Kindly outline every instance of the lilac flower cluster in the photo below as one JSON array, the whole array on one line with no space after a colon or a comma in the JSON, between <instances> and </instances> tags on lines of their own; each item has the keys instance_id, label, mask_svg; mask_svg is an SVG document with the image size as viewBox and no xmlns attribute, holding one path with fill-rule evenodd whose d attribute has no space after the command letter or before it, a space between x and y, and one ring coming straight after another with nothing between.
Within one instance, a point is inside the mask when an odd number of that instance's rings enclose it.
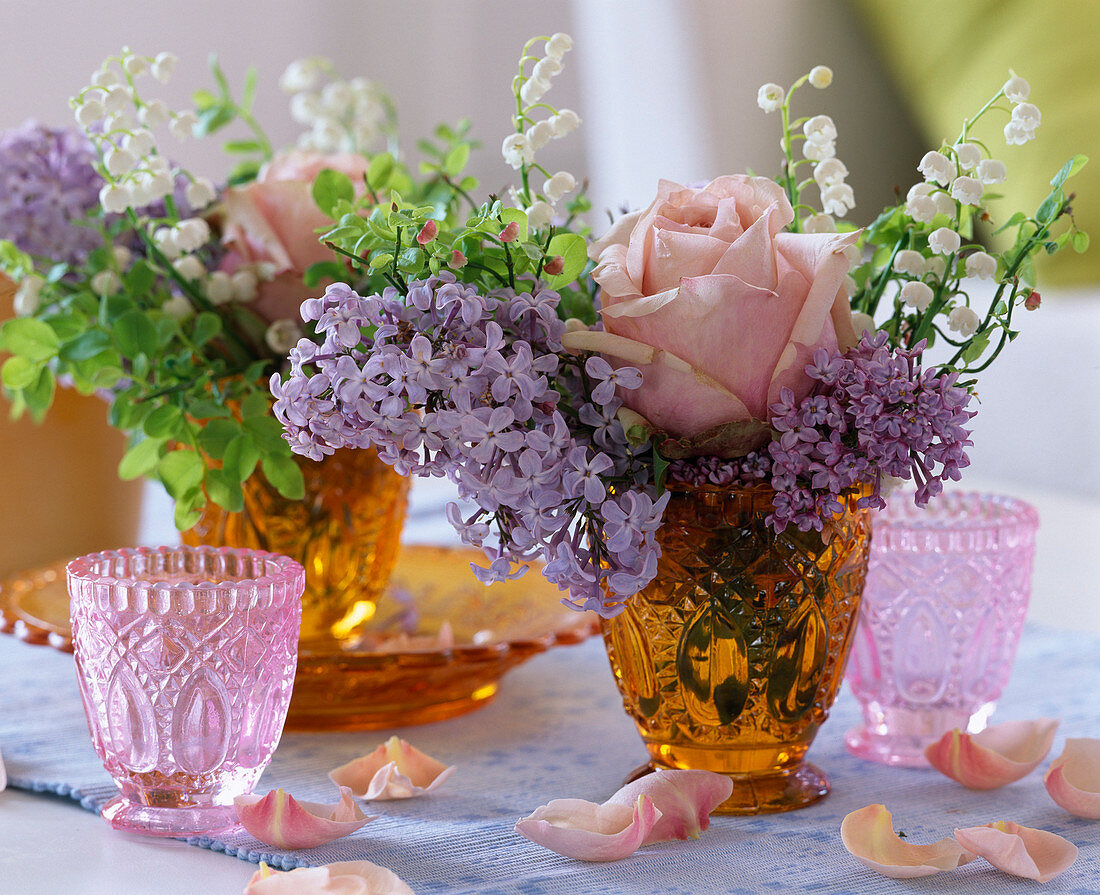
<instances>
[{"instance_id":1,"label":"lilac flower cluster","mask_svg":"<svg viewBox=\"0 0 1100 895\"><path fill-rule=\"evenodd\" d=\"M290 354L291 375L284 383L277 374L271 381L275 412L294 451L316 459L340 447L375 448L382 459L404 474L448 476L479 509L464 519L456 503L448 506L448 518L467 543L481 547L489 560L488 568L474 570L487 583L523 574L525 561L542 556L545 576L569 594L565 603L609 616L654 577L660 551L655 538L668 497L656 498L638 448L629 445L617 416L616 388L637 388L642 382L638 369L612 366L599 357L582 359L562 350L565 324L557 314L558 294L535 284L532 292L503 288L484 294L446 272L408 285L407 295L391 285L381 295L361 296L342 283L330 286L323 297L303 303L302 318L315 322L322 345L304 338Z\"/></svg>"},{"instance_id":2,"label":"lilac flower cluster","mask_svg":"<svg viewBox=\"0 0 1100 895\"><path fill-rule=\"evenodd\" d=\"M819 384L812 394L797 402L791 389L782 389L780 402L771 405L772 425L777 434L764 452L755 452L740 460L724 461L713 458L675 462L669 467L672 478L697 485L734 483L746 486L766 483L775 490L774 509L767 522L780 532L793 523L802 531L822 528L822 519L841 510L840 497L846 490L868 485L873 491L859 501L860 506L885 507L881 491L885 477L916 481L915 503L920 507L942 491L943 479L959 480L960 470L970 464L964 448L972 444L966 425L975 413L966 409L971 394L956 384L958 374L938 370L923 371L919 359L926 345L922 342L910 349L890 348L886 332L864 336L860 343L844 355L819 349L805 372Z\"/></svg>"},{"instance_id":3,"label":"lilac flower cluster","mask_svg":"<svg viewBox=\"0 0 1100 895\"><path fill-rule=\"evenodd\" d=\"M8 239L29 255L49 258L52 262L82 263L91 251L103 243L103 237L93 228L79 225L90 210L98 208L102 180L93 168L97 153L83 133L73 129L52 129L28 120L23 126L0 134L0 238Z\"/></svg>"}]
</instances>

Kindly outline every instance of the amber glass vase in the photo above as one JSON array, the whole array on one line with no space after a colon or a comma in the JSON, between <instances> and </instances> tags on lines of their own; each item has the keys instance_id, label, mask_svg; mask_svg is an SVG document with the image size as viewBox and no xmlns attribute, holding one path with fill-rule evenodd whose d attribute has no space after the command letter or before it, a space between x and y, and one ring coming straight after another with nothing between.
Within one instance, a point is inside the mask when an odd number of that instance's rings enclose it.
<instances>
[{"instance_id":1,"label":"amber glass vase","mask_svg":"<svg viewBox=\"0 0 1100 895\"><path fill-rule=\"evenodd\" d=\"M857 494L846 497L844 512L823 521L823 531L800 532L792 525L779 535L764 524L775 494L768 488L740 489L675 485L658 537L663 551L654 582L629 600L624 611L603 623L605 643L627 713L632 716L650 754L650 768L704 768L733 778L733 795L717 810L725 814L753 814L791 810L812 803L828 793L827 777L803 759L837 695L851 643L867 566L870 538L869 512L856 508Z\"/></svg>"},{"instance_id":2,"label":"amber glass vase","mask_svg":"<svg viewBox=\"0 0 1100 895\"><path fill-rule=\"evenodd\" d=\"M379 459L375 451L342 449L319 462L298 458L305 480L305 498L294 502L279 495L257 470L244 484L244 510L232 514L211 503L198 523L182 537L186 544L252 548L288 555L306 568L300 647L301 652L338 654L344 647L357 643L375 611L396 560L410 482ZM292 704L292 718L300 707Z\"/></svg>"}]
</instances>

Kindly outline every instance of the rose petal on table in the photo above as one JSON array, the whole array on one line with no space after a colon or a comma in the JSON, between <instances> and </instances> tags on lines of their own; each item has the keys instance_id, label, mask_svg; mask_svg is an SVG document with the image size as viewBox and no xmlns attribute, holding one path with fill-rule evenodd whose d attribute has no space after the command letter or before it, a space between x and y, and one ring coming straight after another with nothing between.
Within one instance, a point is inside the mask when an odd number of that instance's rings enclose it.
<instances>
[{"instance_id":1,"label":"rose petal on table","mask_svg":"<svg viewBox=\"0 0 1100 895\"><path fill-rule=\"evenodd\" d=\"M1003 872L1045 883L1062 872L1075 862L1078 852L1077 847L1062 837L1050 832L1021 826L1013 822L1002 821L977 827L955 830L955 838L963 848L985 859Z\"/></svg>"},{"instance_id":2,"label":"rose petal on table","mask_svg":"<svg viewBox=\"0 0 1100 895\"><path fill-rule=\"evenodd\" d=\"M234 804L240 824L254 837L265 844L284 849L298 849L311 848L351 834L375 818L365 816L352 799L352 793L345 787L341 787L341 799L333 805L298 801L281 789L272 790L266 796L248 795L235 798Z\"/></svg>"},{"instance_id":3,"label":"rose petal on table","mask_svg":"<svg viewBox=\"0 0 1100 895\"><path fill-rule=\"evenodd\" d=\"M661 815L642 845L675 839L695 839L710 826L710 812L732 795L733 783L729 777L704 770L686 770L670 769L656 771L627 784L607 800L604 805L633 805L642 794L648 796Z\"/></svg>"},{"instance_id":4,"label":"rose petal on table","mask_svg":"<svg viewBox=\"0 0 1100 895\"><path fill-rule=\"evenodd\" d=\"M841 826L841 839L847 850L865 866L885 876L897 879L921 877L955 869L974 858L959 841L947 838L925 845L918 845L904 841L894 832L892 814L881 804L874 804L852 812L845 817Z\"/></svg>"},{"instance_id":5,"label":"rose petal on table","mask_svg":"<svg viewBox=\"0 0 1100 895\"><path fill-rule=\"evenodd\" d=\"M454 766L447 766L410 745L407 741L394 736L368 754L330 771L329 776L337 785L349 788L356 797L368 800L404 799L419 796L432 791L442 784L454 771Z\"/></svg>"},{"instance_id":6,"label":"rose petal on table","mask_svg":"<svg viewBox=\"0 0 1100 895\"><path fill-rule=\"evenodd\" d=\"M288 872L277 872L262 864L244 889L244 895L414 895L408 885L388 869L366 861L338 862L315 868L298 868Z\"/></svg>"},{"instance_id":7,"label":"rose petal on table","mask_svg":"<svg viewBox=\"0 0 1100 895\"><path fill-rule=\"evenodd\" d=\"M559 854L580 860L605 862L619 860L632 854L644 843L661 815L648 796L640 795L632 805L602 805L578 799L552 800L515 824L516 832L533 842Z\"/></svg>"},{"instance_id":8,"label":"rose petal on table","mask_svg":"<svg viewBox=\"0 0 1100 895\"><path fill-rule=\"evenodd\" d=\"M1051 765L1044 776L1044 784L1052 799L1060 806L1073 815L1088 819L1100 819L1100 739L1090 738L1067 738L1063 752Z\"/></svg>"},{"instance_id":9,"label":"rose petal on table","mask_svg":"<svg viewBox=\"0 0 1100 895\"><path fill-rule=\"evenodd\" d=\"M1050 750L1059 721L1055 719L1040 718L1026 721L1011 721L989 727L977 734L964 733L957 728L945 734L925 749L925 756L931 765L942 773L969 788L983 790L996 788L1020 779L1036 768Z\"/></svg>"}]
</instances>

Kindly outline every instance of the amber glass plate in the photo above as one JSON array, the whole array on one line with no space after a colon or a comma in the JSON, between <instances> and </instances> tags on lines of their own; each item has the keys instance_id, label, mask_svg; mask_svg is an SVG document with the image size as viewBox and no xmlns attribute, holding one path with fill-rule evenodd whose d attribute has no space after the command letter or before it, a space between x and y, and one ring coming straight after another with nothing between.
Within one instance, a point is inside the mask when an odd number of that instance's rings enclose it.
<instances>
[{"instance_id":1,"label":"amber glass plate","mask_svg":"<svg viewBox=\"0 0 1100 895\"><path fill-rule=\"evenodd\" d=\"M535 567L521 578L485 587L473 575L468 566L482 557L480 551L426 546L403 546L385 598L369 608L375 615L367 626L364 641L337 652L300 652L287 730L346 730L391 728L446 719L485 705L495 696L501 677L513 667L554 645L580 643L599 628L589 613L579 614L562 606L558 589L546 581ZM64 562L11 577L0 586L0 629L33 643L46 643L65 651L72 651Z\"/></svg>"}]
</instances>

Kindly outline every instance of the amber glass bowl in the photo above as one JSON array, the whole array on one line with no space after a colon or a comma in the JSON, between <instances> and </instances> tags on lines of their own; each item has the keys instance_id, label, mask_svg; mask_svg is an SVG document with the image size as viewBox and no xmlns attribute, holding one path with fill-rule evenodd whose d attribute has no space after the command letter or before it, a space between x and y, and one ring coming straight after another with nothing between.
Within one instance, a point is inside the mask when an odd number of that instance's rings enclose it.
<instances>
[{"instance_id":1,"label":"amber glass bowl","mask_svg":"<svg viewBox=\"0 0 1100 895\"><path fill-rule=\"evenodd\" d=\"M286 730L345 730L390 728L448 719L487 704L496 694L501 677L510 669L553 646L579 643L597 631L597 621L588 613L580 614L561 605L559 591L534 568L521 578L485 587L471 574L470 562L484 560L480 551L430 546L402 547L388 589L378 602L375 617L363 621L361 638L326 651L301 648ZM60 649L72 651L64 563L17 575L0 585L0 629L33 643L48 643Z\"/></svg>"}]
</instances>

